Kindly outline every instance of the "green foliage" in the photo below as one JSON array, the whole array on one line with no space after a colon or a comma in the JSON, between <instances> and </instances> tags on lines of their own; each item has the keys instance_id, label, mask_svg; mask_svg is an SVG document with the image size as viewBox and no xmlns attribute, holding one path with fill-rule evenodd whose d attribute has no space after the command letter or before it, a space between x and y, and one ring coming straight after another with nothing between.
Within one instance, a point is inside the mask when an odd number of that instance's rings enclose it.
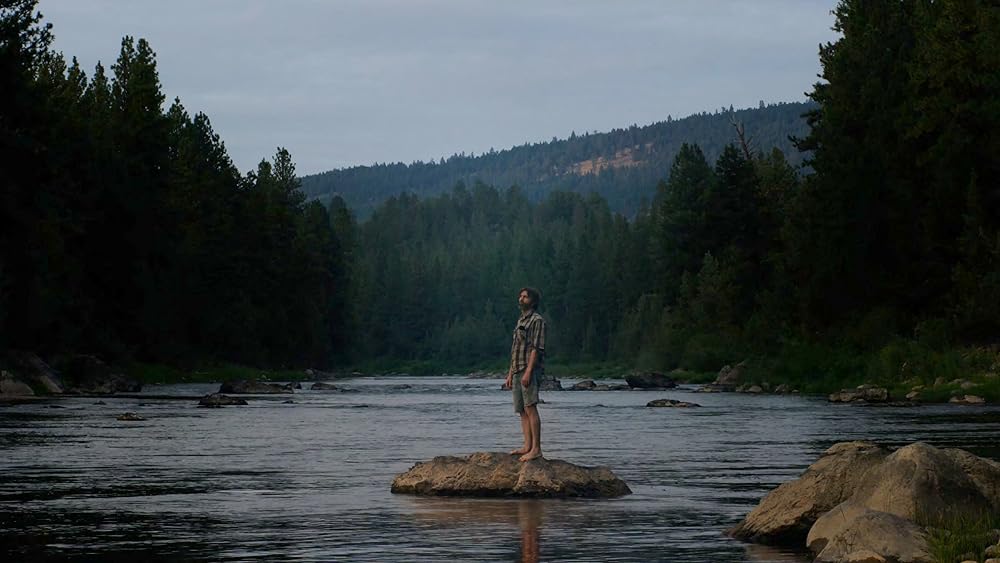
<instances>
[{"instance_id":1,"label":"green foliage","mask_svg":"<svg viewBox=\"0 0 1000 563\"><path fill-rule=\"evenodd\" d=\"M916 341L899 339L884 346L874 354L869 362L867 377L868 381L891 387L895 386L901 390L909 391L908 387L917 384L931 385L939 377L949 381L969 374L968 367L962 360L960 354L952 350L937 352Z\"/></svg>"},{"instance_id":2,"label":"green foliage","mask_svg":"<svg viewBox=\"0 0 1000 563\"><path fill-rule=\"evenodd\" d=\"M867 352L877 350L893 339L898 332L898 314L896 310L886 307L877 307L868 311L855 323L847 325L844 329L843 339L846 345L857 350Z\"/></svg>"},{"instance_id":3,"label":"green foliage","mask_svg":"<svg viewBox=\"0 0 1000 563\"><path fill-rule=\"evenodd\" d=\"M761 379L771 382L785 382L804 393L827 393L843 388L852 387L865 382L866 368L865 358L860 356L854 351L822 343L789 339L775 352L757 363L755 371L761 374Z\"/></svg>"},{"instance_id":4,"label":"green foliage","mask_svg":"<svg viewBox=\"0 0 1000 563\"><path fill-rule=\"evenodd\" d=\"M997 544L996 529L1000 528L1000 513L986 513L974 515L962 513L950 513L933 515L921 514L917 516L917 523L927 528L927 539L928 551L935 563L957 563L967 560L981 562L986 559L984 552L987 547Z\"/></svg>"},{"instance_id":5,"label":"green foliage","mask_svg":"<svg viewBox=\"0 0 1000 563\"><path fill-rule=\"evenodd\" d=\"M744 358L745 351L742 346L731 338L717 334L705 334L699 333L690 337L685 343L680 363L681 368L698 372L718 372L724 365L737 363Z\"/></svg>"}]
</instances>

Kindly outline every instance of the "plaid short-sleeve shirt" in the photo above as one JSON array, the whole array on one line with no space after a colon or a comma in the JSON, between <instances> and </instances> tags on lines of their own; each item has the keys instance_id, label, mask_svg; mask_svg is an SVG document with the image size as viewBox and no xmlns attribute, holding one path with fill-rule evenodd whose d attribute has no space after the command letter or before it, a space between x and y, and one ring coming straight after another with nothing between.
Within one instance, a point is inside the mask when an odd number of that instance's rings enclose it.
<instances>
[{"instance_id":1,"label":"plaid short-sleeve shirt","mask_svg":"<svg viewBox=\"0 0 1000 563\"><path fill-rule=\"evenodd\" d=\"M532 309L520 316L514 331L511 352L511 365L515 373L523 370L527 367L529 354L531 349L537 350L538 354L534 372L542 373L545 350L546 324L543 317Z\"/></svg>"}]
</instances>

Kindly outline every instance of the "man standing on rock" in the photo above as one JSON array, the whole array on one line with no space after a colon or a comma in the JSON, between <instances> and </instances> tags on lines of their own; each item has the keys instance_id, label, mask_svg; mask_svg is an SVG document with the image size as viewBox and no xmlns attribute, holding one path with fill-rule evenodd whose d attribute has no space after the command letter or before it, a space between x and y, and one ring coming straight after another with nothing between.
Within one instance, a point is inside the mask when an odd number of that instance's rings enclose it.
<instances>
[{"instance_id":1,"label":"man standing on rock","mask_svg":"<svg viewBox=\"0 0 1000 563\"><path fill-rule=\"evenodd\" d=\"M520 455L519 460L523 462L542 457L541 442L541 423L537 407L539 387L544 371L543 358L544 360L546 328L545 321L537 312L540 301L540 294L537 289L526 287L519 291L518 302L521 314L514 331L511 352L511 362L505 385L512 389L514 408L519 416L524 437L524 447L511 451L511 455Z\"/></svg>"}]
</instances>

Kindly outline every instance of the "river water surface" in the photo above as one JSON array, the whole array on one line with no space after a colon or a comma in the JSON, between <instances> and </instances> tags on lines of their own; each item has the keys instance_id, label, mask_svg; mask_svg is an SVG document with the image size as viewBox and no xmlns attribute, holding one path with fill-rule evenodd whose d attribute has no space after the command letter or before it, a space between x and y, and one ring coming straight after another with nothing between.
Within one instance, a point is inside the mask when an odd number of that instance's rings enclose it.
<instances>
[{"instance_id":1,"label":"river water surface","mask_svg":"<svg viewBox=\"0 0 1000 563\"><path fill-rule=\"evenodd\" d=\"M389 493L392 477L433 456L508 450L521 444L520 425L498 380L393 377L338 381L345 393L300 390L290 395L248 397L250 406L203 410L192 400L157 398L158 394L200 396L217 390L218 384L152 386L139 398L66 398L0 406L0 561L88 560L113 561L690 561L809 561L805 555L745 544L724 535L772 488L796 477L834 442L865 438L893 446L921 440L940 446L956 446L993 459L1000 459L1000 408L933 406L902 408L831 405L821 398L694 393L685 388L661 392L547 392L541 407L544 455L584 465L607 465L628 483L635 494L614 500L495 500L420 498ZM676 398L704 405L698 409L645 408L654 398ZM141 423L115 420L124 411L135 411L147 419Z\"/></svg>"}]
</instances>

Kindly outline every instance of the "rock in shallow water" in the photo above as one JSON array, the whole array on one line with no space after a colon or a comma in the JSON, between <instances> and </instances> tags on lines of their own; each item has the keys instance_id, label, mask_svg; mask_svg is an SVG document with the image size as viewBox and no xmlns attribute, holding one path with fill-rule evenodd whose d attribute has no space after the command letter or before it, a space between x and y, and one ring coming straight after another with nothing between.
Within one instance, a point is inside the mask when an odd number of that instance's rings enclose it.
<instances>
[{"instance_id":1,"label":"rock in shallow water","mask_svg":"<svg viewBox=\"0 0 1000 563\"><path fill-rule=\"evenodd\" d=\"M665 389L674 388L678 385L674 381L665 375L657 372L648 372L644 373L627 375L625 379L629 387L641 389Z\"/></svg>"},{"instance_id":2,"label":"rock in shallow water","mask_svg":"<svg viewBox=\"0 0 1000 563\"><path fill-rule=\"evenodd\" d=\"M408 471L397 476L392 483L391 492L396 493L435 496L506 497L575 497L595 498L618 497L632 493L627 485L606 467L585 467L559 460L538 459L520 463L517 456L495 452L478 452L465 457L439 456L427 462L419 462Z\"/></svg>"},{"instance_id":3,"label":"rock in shallow water","mask_svg":"<svg viewBox=\"0 0 1000 563\"><path fill-rule=\"evenodd\" d=\"M198 403L200 407L217 408L225 406L242 405L246 405L248 404L244 399L231 397L220 393L214 393L204 396Z\"/></svg>"},{"instance_id":4,"label":"rock in shallow water","mask_svg":"<svg viewBox=\"0 0 1000 563\"><path fill-rule=\"evenodd\" d=\"M670 399L658 399L649 402L646 406L649 407L666 407L685 408L700 407L701 405L694 403Z\"/></svg>"}]
</instances>

